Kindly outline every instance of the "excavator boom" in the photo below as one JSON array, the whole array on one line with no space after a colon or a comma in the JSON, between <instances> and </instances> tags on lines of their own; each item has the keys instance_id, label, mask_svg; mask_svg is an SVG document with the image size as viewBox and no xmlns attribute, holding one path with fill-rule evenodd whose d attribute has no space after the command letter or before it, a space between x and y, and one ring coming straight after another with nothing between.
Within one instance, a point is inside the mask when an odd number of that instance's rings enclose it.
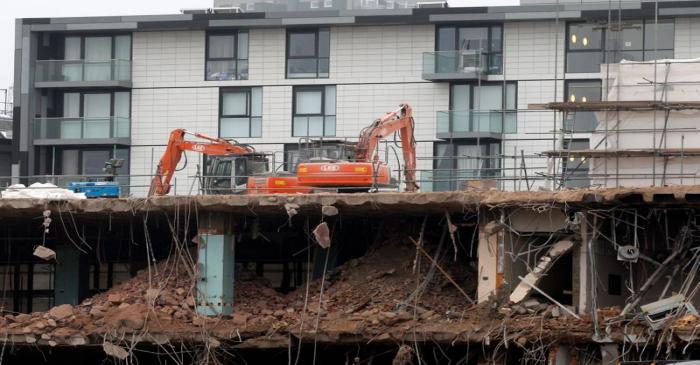
<instances>
[{"instance_id":1,"label":"excavator boom","mask_svg":"<svg viewBox=\"0 0 700 365\"><path fill-rule=\"evenodd\" d=\"M192 151L206 154L212 156L225 156L237 154L248 154L256 152L251 146L234 144L226 140L198 133L189 132L184 129L176 129L171 132L166 149L159 163L153 179L151 183L148 196L157 195L167 195L170 190L170 184L177 166L185 151ZM185 140L187 134L209 142L204 143Z\"/></svg>"}]
</instances>

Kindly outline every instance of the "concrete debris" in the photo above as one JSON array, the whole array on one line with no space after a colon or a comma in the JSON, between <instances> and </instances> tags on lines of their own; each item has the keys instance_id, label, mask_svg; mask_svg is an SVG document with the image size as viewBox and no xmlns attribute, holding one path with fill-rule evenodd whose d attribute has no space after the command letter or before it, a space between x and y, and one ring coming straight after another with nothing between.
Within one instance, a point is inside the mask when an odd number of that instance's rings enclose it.
<instances>
[{"instance_id":1,"label":"concrete debris","mask_svg":"<svg viewBox=\"0 0 700 365\"><path fill-rule=\"evenodd\" d=\"M112 293L107 297L107 301L113 304L118 304L122 302L122 295L118 293Z\"/></svg>"},{"instance_id":2,"label":"concrete debris","mask_svg":"<svg viewBox=\"0 0 700 365\"><path fill-rule=\"evenodd\" d=\"M686 313L693 317L697 317L698 313L694 306L690 302L686 300L685 296L681 294L676 294L676 295L643 305L640 308L649 327L654 330L658 330L664 327L668 321L675 317L676 319L683 314L681 313Z\"/></svg>"},{"instance_id":3,"label":"concrete debris","mask_svg":"<svg viewBox=\"0 0 700 365\"><path fill-rule=\"evenodd\" d=\"M545 255L541 257L534 269L528 273L525 277L512 292L509 299L513 303L519 303L529 295L532 291L534 286L538 284L544 277L546 273L559 258L572 249L574 245L573 241L568 239L554 243Z\"/></svg>"},{"instance_id":4,"label":"concrete debris","mask_svg":"<svg viewBox=\"0 0 700 365\"><path fill-rule=\"evenodd\" d=\"M57 187L57 186L50 183L37 183L32 184L28 187L22 184L17 184L11 185L1 192L0 196L5 199L39 199L60 200L83 199L87 199L84 193L76 193L70 190Z\"/></svg>"},{"instance_id":5,"label":"concrete debris","mask_svg":"<svg viewBox=\"0 0 700 365\"><path fill-rule=\"evenodd\" d=\"M51 308L49 311L49 316L54 319L57 320L61 320L73 315L74 314L73 310L73 306L69 304L64 304Z\"/></svg>"},{"instance_id":6,"label":"concrete debris","mask_svg":"<svg viewBox=\"0 0 700 365\"><path fill-rule=\"evenodd\" d=\"M128 330L139 330L144 327L146 318L149 312L149 308L144 304L133 304L125 308L117 309L110 315L105 318L105 322L114 328Z\"/></svg>"},{"instance_id":7,"label":"concrete debris","mask_svg":"<svg viewBox=\"0 0 700 365\"><path fill-rule=\"evenodd\" d=\"M492 235L497 233L503 230L505 227L504 225L496 221L490 221L485 225L484 229L484 233L488 235Z\"/></svg>"},{"instance_id":8,"label":"concrete debris","mask_svg":"<svg viewBox=\"0 0 700 365\"><path fill-rule=\"evenodd\" d=\"M391 365L406 365L413 364L413 350L410 346L406 345L401 345L394 358Z\"/></svg>"},{"instance_id":9,"label":"concrete debris","mask_svg":"<svg viewBox=\"0 0 700 365\"><path fill-rule=\"evenodd\" d=\"M209 347L209 348L214 349L219 348L221 345L220 341L217 340L217 339L210 337L207 342Z\"/></svg>"},{"instance_id":10,"label":"concrete debris","mask_svg":"<svg viewBox=\"0 0 700 365\"><path fill-rule=\"evenodd\" d=\"M298 209L301 207L297 204L291 203L286 203L285 202L284 207L289 218L290 219L294 217L294 216L298 214Z\"/></svg>"},{"instance_id":11,"label":"concrete debris","mask_svg":"<svg viewBox=\"0 0 700 365\"><path fill-rule=\"evenodd\" d=\"M323 205L321 209L322 215L325 216L329 217L338 215L339 211L335 206L329 205Z\"/></svg>"},{"instance_id":12,"label":"concrete debris","mask_svg":"<svg viewBox=\"0 0 700 365\"><path fill-rule=\"evenodd\" d=\"M122 360L124 360L129 357L129 351L128 351L120 346L115 345L109 342L105 342L102 347L103 347L104 352L108 355L116 358Z\"/></svg>"},{"instance_id":13,"label":"concrete debris","mask_svg":"<svg viewBox=\"0 0 700 365\"><path fill-rule=\"evenodd\" d=\"M527 279L520 276L518 276L522 283L527 285L561 308L567 313L573 317L580 320L582 318L579 316L570 309L559 302L546 293L536 286L528 281Z\"/></svg>"},{"instance_id":14,"label":"concrete debris","mask_svg":"<svg viewBox=\"0 0 700 365\"><path fill-rule=\"evenodd\" d=\"M329 248L331 244L330 232L328 226L326 222L321 222L313 231L313 233L317 243L323 248Z\"/></svg>"},{"instance_id":15,"label":"concrete debris","mask_svg":"<svg viewBox=\"0 0 700 365\"><path fill-rule=\"evenodd\" d=\"M70 345L75 346L80 346L85 345L88 343L86 338L80 335L73 335L75 336L71 336L68 342Z\"/></svg>"},{"instance_id":16,"label":"concrete debris","mask_svg":"<svg viewBox=\"0 0 700 365\"><path fill-rule=\"evenodd\" d=\"M33 255L47 261L52 260L56 258L56 252L44 246L40 245L37 245L33 252Z\"/></svg>"},{"instance_id":17,"label":"concrete debris","mask_svg":"<svg viewBox=\"0 0 700 365\"><path fill-rule=\"evenodd\" d=\"M160 294L160 289L150 288L148 289L147 289L145 294L145 298L148 303L153 303L157 299Z\"/></svg>"}]
</instances>

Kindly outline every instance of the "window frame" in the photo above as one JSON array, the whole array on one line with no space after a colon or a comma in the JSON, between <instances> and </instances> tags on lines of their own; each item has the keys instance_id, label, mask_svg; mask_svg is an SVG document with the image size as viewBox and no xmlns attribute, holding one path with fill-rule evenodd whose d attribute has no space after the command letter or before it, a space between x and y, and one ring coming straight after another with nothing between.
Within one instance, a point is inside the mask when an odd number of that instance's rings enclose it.
<instances>
[{"instance_id":1,"label":"window frame","mask_svg":"<svg viewBox=\"0 0 700 365\"><path fill-rule=\"evenodd\" d=\"M334 137L338 133L327 134L326 127L326 117L337 117L337 85L305 85L303 86L294 86L292 92L292 124L291 137ZM321 91L321 114L297 114L297 91ZM318 117L318 116L322 117L322 126L323 130L321 135L314 135L308 134L308 120L307 123L307 134L303 135L295 135L295 121L296 117ZM331 86L336 88L336 101L335 99L336 106L336 110L335 114L326 114L326 88ZM336 128L333 129L337 132L337 119L336 122Z\"/></svg>"},{"instance_id":2,"label":"window frame","mask_svg":"<svg viewBox=\"0 0 700 365\"><path fill-rule=\"evenodd\" d=\"M572 21L566 23L565 40L565 56L564 73L597 73L600 71L570 71L568 62L569 54L598 52L600 62L598 65L605 63L619 63L613 58L623 50L617 49L608 50L608 39L612 34L611 27L616 25L615 22L611 23L599 23L587 21ZM602 28L601 33L600 48L580 50L570 48L571 27L579 24L590 24L597 25ZM676 24L674 18L667 18L659 19L658 24L673 24L674 42L672 48L659 48L657 44L656 49L647 49L646 29L648 25L655 26L656 22L652 19L643 18L639 19L631 19L623 20L623 22L640 22L642 26L641 33L641 48L632 52L640 52L642 56L640 61L650 61L656 58L647 59L647 53L656 53L669 50L672 54L670 58L675 57L675 42ZM617 30L614 32L619 32L623 30Z\"/></svg>"},{"instance_id":3,"label":"window frame","mask_svg":"<svg viewBox=\"0 0 700 365\"><path fill-rule=\"evenodd\" d=\"M575 21L571 22L567 22L565 34L565 46L564 69L564 73L597 73L592 71L569 71L569 54L574 54L578 53L580 54L597 52L600 63L598 63L598 67L605 62L606 33L607 25L593 22L581 21ZM580 25L581 24L591 24L596 25L602 28L601 32L600 47L594 49L592 48L583 50L571 49L570 46L571 30L572 26Z\"/></svg>"},{"instance_id":4,"label":"window frame","mask_svg":"<svg viewBox=\"0 0 700 365\"><path fill-rule=\"evenodd\" d=\"M64 104L63 102L66 94L79 94L78 117L83 125L85 121L84 109L85 105L85 94L110 94L110 109L109 113L110 123L110 137L105 137L105 139L114 138L124 138L120 137L114 136L116 117L115 113L116 111L115 105L116 101L115 93L128 93L129 107L128 113L129 129L129 136L125 138L131 138L131 118L133 105L132 104L132 93L130 89L126 90L84 90L86 89L72 90L67 89L60 92L61 108L61 114L56 117L66 119L76 119L76 117L65 116ZM81 138L86 138L84 135L84 124L81 128Z\"/></svg>"},{"instance_id":5,"label":"window frame","mask_svg":"<svg viewBox=\"0 0 700 365\"><path fill-rule=\"evenodd\" d=\"M65 60L65 38L80 38L80 61L85 60L85 38L102 37L111 37L111 51L110 60L116 60L116 37L123 36L129 36L130 39L129 56L128 62L133 59L133 37L132 33L117 32L119 33L100 34L102 33L87 34L85 33L67 33L63 35L62 45L59 49L59 53L62 60L67 61L79 61L77 60Z\"/></svg>"},{"instance_id":6,"label":"window frame","mask_svg":"<svg viewBox=\"0 0 700 365\"><path fill-rule=\"evenodd\" d=\"M518 81L505 81L505 87L502 88L502 108L497 110L504 111L517 111L518 93ZM478 111L482 109L474 109L473 107L475 94L473 89L483 86L504 86L504 82L498 81L493 82L483 82L479 83L473 82L454 82L450 83L449 96L449 106L450 110L454 110L453 100L452 95L452 90L453 86L466 85L470 86L470 92L469 99L470 111L473 110ZM506 108L506 101L507 91L508 85L513 85L515 88L515 99L513 102L516 108L512 109Z\"/></svg>"},{"instance_id":7,"label":"window frame","mask_svg":"<svg viewBox=\"0 0 700 365\"><path fill-rule=\"evenodd\" d=\"M502 134L511 133L506 131L506 116L513 113L516 117L515 123L517 128L518 85L518 81L512 81L500 82L496 81L494 82L484 82L480 83L470 82L452 82L449 86L449 111L483 112L501 111L502 115ZM475 90L483 86L501 86L501 92L502 98L501 109L474 109ZM465 110L459 110L455 109L453 94L453 90L455 86L461 86L463 85L469 86L469 109ZM507 103L508 87L512 85L515 97L513 101L514 108L507 108ZM460 133L455 131L454 118L450 116L448 133ZM469 122L471 127L473 122L471 119Z\"/></svg>"},{"instance_id":8,"label":"window frame","mask_svg":"<svg viewBox=\"0 0 700 365\"><path fill-rule=\"evenodd\" d=\"M572 102L570 99L570 89L572 84L583 83L591 83L595 82L598 83L599 89L599 94L597 100L590 100L593 101L601 101L603 97L602 80L600 79L568 79L564 81L564 93L563 97L565 102ZM575 128L567 128L567 120L564 120L564 125L561 127L568 133L590 133L595 130L595 127L590 130L575 130ZM593 115L594 112L590 111L577 111L572 118L576 119L577 116L588 115ZM583 101L572 101L578 103L583 103Z\"/></svg>"},{"instance_id":9,"label":"window frame","mask_svg":"<svg viewBox=\"0 0 700 365\"><path fill-rule=\"evenodd\" d=\"M487 23L475 25L467 25L456 23L452 23L450 24L438 25L435 29L435 35L434 44L435 52L446 51L438 49L439 48L440 34L440 30L444 28L454 28L454 47L452 47L454 51L460 50L459 37L459 28L487 28L487 36L486 41L489 48L485 51L481 50L486 56L486 74L498 75L503 74L504 58L503 60L504 23ZM493 29L498 26L500 30L500 38L501 42L499 51L493 51L492 47L493 43ZM491 72L490 68L492 57L495 55L501 55L501 61L498 72Z\"/></svg>"},{"instance_id":10,"label":"window frame","mask_svg":"<svg viewBox=\"0 0 700 365\"><path fill-rule=\"evenodd\" d=\"M590 178L588 174L590 170L590 159L587 157L582 157L584 160L578 163L578 165L574 167L570 167L571 164L576 163L576 161L569 161L569 152L567 155L562 158L561 162L562 176L561 185L565 187L590 187ZM587 143L590 150L590 138L572 138L570 139L565 139L563 147L564 150L572 150L571 145L575 143ZM583 182L583 185L577 185L578 181ZM586 175L586 178L578 178L582 175ZM576 179L572 179L571 177L576 177ZM569 185L571 181L573 184Z\"/></svg>"},{"instance_id":11,"label":"window frame","mask_svg":"<svg viewBox=\"0 0 700 365\"><path fill-rule=\"evenodd\" d=\"M249 87L219 88L219 107L218 112L219 116L218 121L218 134L220 138L262 138L262 86L261 89L261 114L259 117L261 121L260 134L259 136L253 134L253 118L259 118L252 115L253 105L252 95L254 86ZM245 92L246 96L246 115L224 115L224 93ZM222 118L248 118L248 136L226 136L222 135Z\"/></svg>"},{"instance_id":12,"label":"window frame","mask_svg":"<svg viewBox=\"0 0 700 365\"><path fill-rule=\"evenodd\" d=\"M440 191L455 191L458 187L455 185L459 177L454 174L458 170L459 158L456 151L458 146L475 146L479 147L481 151L485 150L490 154L493 147L497 146L498 151L495 155L502 154L503 146L502 140L490 138L453 138L445 140L438 140L433 143L433 156L435 156L433 163L434 172L443 173L449 177L448 181L437 182L437 184L443 184L447 186L449 190L437 190ZM480 179L497 178L501 176L502 172L501 164L499 159L486 159L486 166L482 167L493 170L479 171L479 176L474 176L473 179ZM444 159L439 155L439 146L447 146L449 153ZM440 166L443 162L449 164L449 174L440 170L445 170L445 166ZM495 161L495 166L491 166L493 161ZM439 176L440 179L446 176ZM436 182L433 182L434 189Z\"/></svg>"},{"instance_id":13,"label":"window frame","mask_svg":"<svg viewBox=\"0 0 700 365\"><path fill-rule=\"evenodd\" d=\"M241 73L240 62L245 61L249 64L250 52L250 35L247 29L234 29L236 30L207 31L205 35L205 48L204 77L204 81L224 81L247 80L249 79L249 66L248 68L248 72L243 76ZM210 36L234 36L233 53L233 57L214 58L210 58L209 54L210 46ZM208 65L210 61L214 62L221 61L233 61L235 64L235 77L232 79L210 79L208 76ZM240 34L242 33L246 33L248 38L248 47L247 58L239 58L239 52Z\"/></svg>"},{"instance_id":14,"label":"window frame","mask_svg":"<svg viewBox=\"0 0 700 365\"><path fill-rule=\"evenodd\" d=\"M330 28L326 27L320 27L316 28L288 28L286 31L285 67L285 79L326 79L330 77L330 48L331 44L330 40L331 36ZM291 46L290 47L291 35L295 33L300 34L305 34L314 33L314 57L306 56L290 56ZM316 65L315 76L291 76L289 70L289 59L316 59ZM324 31L328 33L328 56L320 56L320 32ZM320 69L320 60L324 59L328 61L328 76L320 76L319 67Z\"/></svg>"},{"instance_id":15,"label":"window frame","mask_svg":"<svg viewBox=\"0 0 700 365\"><path fill-rule=\"evenodd\" d=\"M47 170L46 174L65 175L64 170L62 155L65 151L72 151L74 150L78 152L76 163L78 168L78 174L84 175L85 173L83 169L84 161L83 152L100 151L109 151L110 157L108 158L122 158L118 155L121 153L125 153L125 166L119 171L128 171L131 167L131 150L128 145L114 144L99 144L97 145L86 145L88 146L75 145L55 146L57 147L46 152L46 157L50 159L55 159L55 172ZM117 178L128 176L128 174L119 174ZM90 176L94 176L98 174L91 174ZM37 171L40 171L37 165Z\"/></svg>"}]
</instances>

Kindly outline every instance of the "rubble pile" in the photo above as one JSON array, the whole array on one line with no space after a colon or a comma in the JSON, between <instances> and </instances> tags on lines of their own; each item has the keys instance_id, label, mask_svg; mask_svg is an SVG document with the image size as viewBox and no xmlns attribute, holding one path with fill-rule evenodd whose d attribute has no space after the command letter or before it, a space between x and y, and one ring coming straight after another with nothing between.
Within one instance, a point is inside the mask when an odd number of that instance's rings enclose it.
<instances>
[{"instance_id":1,"label":"rubble pile","mask_svg":"<svg viewBox=\"0 0 700 365\"><path fill-rule=\"evenodd\" d=\"M523 310L498 311L487 304L473 305L438 271L428 276L431 266L426 260L417 265L415 247L395 242L375 246L367 255L348 261L338 268L329 271L324 278L311 281L308 288L302 286L286 295L274 290L266 279L246 274L241 267L237 267L233 315L215 318L196 315L195 284L194 274L186 266L172 261L162 262L104 293L93 296L76 306L60 305L49 311L0 317L0 336L7 334L12 341L48 345L76 345L104 342L105 338L119 339L129 332L144 341L202 339L202 330L221 340L242 341L290 335L322 341L337 341L348 336L365 341L400 341L419 335L424 339L443 341L477 341L501 336L504 320L510 321L509 330L527 337L543 331L563 332L578 328L590 336L590 319L577 320L558 313L554 305L524 301ZM462 263L453 261L450 253L439 263L453 280L473 294L476 283L475 273ZM122 353L110 347L108 351ZM424 283L427 276L431 278L429 283Z\"/></svg>"}]
</instances>

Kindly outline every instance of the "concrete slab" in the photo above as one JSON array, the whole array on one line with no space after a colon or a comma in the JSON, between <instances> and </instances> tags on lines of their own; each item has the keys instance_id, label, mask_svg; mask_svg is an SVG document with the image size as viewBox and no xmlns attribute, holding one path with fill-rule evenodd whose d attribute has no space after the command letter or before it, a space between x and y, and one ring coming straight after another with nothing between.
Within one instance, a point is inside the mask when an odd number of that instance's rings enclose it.
<instances>
[{"instance_id":1,"label":"concrete slab","mask_svg":"<svg viewBox=\"0 0 700 365\"><path fill-rule=\"evenodd\" d=\"M454 213L476 210L480 207L542 207L547 210L552 207L608 205L647 206L686 206L700 204L700 185L651 188L583 189L552 192L547 191L527 192L476 191L413 193L330 193L287 195L221 195L199 196L169 196L146 198L97 199L62 201L49 201L37 199L0 199L0 217L17 217L23 215L39 215L46 208L56 212L70 212L76 214L89 214L100 213L116 215L135 215L150 212L176 213L187 207L195 208L200 212L215 212L245 215L287 215L284 204L293 203L299 205L298 214L303 215L320 215L323 206L332 205L339 209L339 214L345 216L370 214L376 216L442 214L446 211ZM666 199L654 199L662 194Z\"/></svg>"}]
</instances>

